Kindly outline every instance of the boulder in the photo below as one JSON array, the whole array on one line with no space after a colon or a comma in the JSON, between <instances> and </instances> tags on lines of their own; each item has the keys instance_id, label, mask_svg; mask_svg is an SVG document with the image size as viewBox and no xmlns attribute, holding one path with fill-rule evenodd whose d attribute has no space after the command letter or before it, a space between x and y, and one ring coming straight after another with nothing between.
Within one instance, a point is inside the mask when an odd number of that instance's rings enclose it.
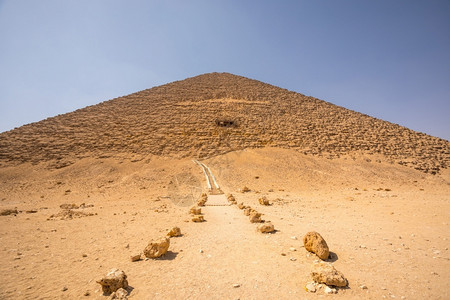
<instances>
[{"instance_id":1,"label":"boulder","mask_svg":"<svg viewBox=\"0 0 450 300\"><path fill-rule=\"evenodd\" d=\"M179 227L173 227L167 234L167 236L172 237L177 237L181 236L181 231Z\"/></svg>"},{"instance_id":2,"label":"boulder","mask_svg":"<svg viewBox=\"0 0 450 300\"><path fill-rule=\"evenodd\" d=\"M144 255L149 258L157 258L163 255L167 252L170 245L170 239L167 237L160 239L156 241L151 241L144 250Z\"/></svg>"},{"instance_id":3,"label":"boulder","mask_svg":"<svg viewBox=\"0 0 450 300\"><path fill-rule=\"evenodd\" d=\"M261 213L259 213L255 211L254 211L250 213L249 219L251 223L260 223L262 222L261 217Z\"/></svg>"},{"instance_id":4,"label":"boulder","mask_svg":"<svg viewBox=\"0 0 450 300\"><path fill-rule=\"evenodd\" d=\"M196 215L200 215L201 213L201 208L196 206L194 206L190 208L190 214Z\"/></svg>"},{"instance_id":5,"label":"boulder","mask_svg":"<svg viewBox=\"0 0 450 300\"><path fill-rule=\"evenodd\" d=\"M274 226L271 222L267 222L262 224L261 224L256 228L262 233L268 233L273 232L275 231Z\"/></svg>"},{"instance_id":6,"label":"boulder","mask_svg":"<svg viewBox=\"0 0 450 300\"><path fill-rule=\"evenodd\" d=\"M348 281L341 272L335 269L331 263L324 262L320 262L312 265L311 272L311 276L314 281L318 283L322 283L331 286L344 287L348 285Z\"/></svg>"},{"instance_id":7,"label":"boulder","mask_svg":"<svg viewBox=\"0 0 450 300\"><path fill-rule=\"evenodd\" d=\"M328 259L329 255L329 250L328 246L326 242L320 234L316 232L309 232L304 236L303 241L305 248L307 251L315 253L318 257L324 260Z\"/></svg>"},{"instance_id":8,"label":"boulder","mask_svg":"<svg viewBox=\"0 0 450 300\"><path fill-rule=\"evenodd\" d=\"M265 197L265 196L258 199L258 200L260 204L265 206L269 206L270 204L269 200Z\"/></svg>"},{"instance_id":9,"label":"boulder","mask_svg":"<svg viewBox=\"0 0 450 300\"><path fill-rule=\"evenodd\" d=\"M128 287L128 283L126 274L122 271L118 269L112 269L107 275L98 281L96 282L99 283L102 287L102 288L104 295L109 295L114 292L121 288L125 289Z\"/></svg>"}]
</instances>

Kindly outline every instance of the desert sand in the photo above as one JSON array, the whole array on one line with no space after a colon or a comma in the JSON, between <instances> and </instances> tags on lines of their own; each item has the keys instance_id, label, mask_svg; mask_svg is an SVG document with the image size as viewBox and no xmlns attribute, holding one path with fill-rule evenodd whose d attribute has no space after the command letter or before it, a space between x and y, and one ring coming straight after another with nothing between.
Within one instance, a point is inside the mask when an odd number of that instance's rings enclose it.
<instances>
[{"instance_id":1,"label":"desert sand","mask_svg":"<svg viewBox=\"0 0 450 300\"><path fill-rule=\"evenodd\" d=\"M225 193L232 193L237 200L263 213L262 218L273 223L277 231L272 234L261 234L236 205L201 207L206 222L196 223L190 221L189 208L207 188L203 170L190 159L174 159L151 156L133 163L127 159L83 159L65 168L50 171L44 166L24 165L0 169L1 208L18 208L19 214L0 217L1 262L0 298L5 299L106 299L97 281L114 267L127 273L130 288L129 299L313 299L325 297L323 288L311 294L304 289L310 279L310 268L317 257L304 249L302 239L308 231L317 231L325 238L331 251L330 262L345 275L349 283L347 288L338 289L336 294L326 296L342 299L378 299L382 297L404 299L448 299L447 281L450 275L449 248L449 172L433 175L384 161L382 157L354 154L331 160L303 154L293 150L271 148L237 151L205 160ZM131 262L130 257L143 251L149 241L164 236L173 225L181 228L182 236L172 238L169 252L161 258ZM64 203L91 206L72 210L85 214L70 219L63 216L50 217L64 210L59 207ZM261 206L257 200L265 195L273 205ZM246 185L250 192L239 192Z\"/></svg>"}]
</instances>

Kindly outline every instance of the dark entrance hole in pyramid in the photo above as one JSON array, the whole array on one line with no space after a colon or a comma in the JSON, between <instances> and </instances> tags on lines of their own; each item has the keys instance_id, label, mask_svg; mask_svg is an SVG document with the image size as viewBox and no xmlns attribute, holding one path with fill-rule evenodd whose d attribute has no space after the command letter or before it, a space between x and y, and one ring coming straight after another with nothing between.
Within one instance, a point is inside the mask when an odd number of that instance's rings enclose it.
<instances>
[{"instance_id":1,"label":"dark entrance hole in pyramid","mask_svg":"<svg viewBox=\"0 0 450 300\"><path fill-rule=\"evenodd\" d=\"M222 127L237 127L237 125L236 121L229 119L219 119L215 121L217 126Z\"/></svg>"}]
</instances>

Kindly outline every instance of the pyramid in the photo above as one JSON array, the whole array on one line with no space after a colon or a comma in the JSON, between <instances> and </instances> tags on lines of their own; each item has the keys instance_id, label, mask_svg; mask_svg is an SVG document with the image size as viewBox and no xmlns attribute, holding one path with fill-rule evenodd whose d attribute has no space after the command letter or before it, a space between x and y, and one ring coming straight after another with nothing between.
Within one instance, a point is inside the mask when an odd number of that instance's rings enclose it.
<instances>
[{"instance_id":1,"label":"pyramid","mask_svg":"<svg viewBox=\"0 0 450 300\"><path fill-rule=\"evenodd\" d=\"M60 168L86 157L119 157L139 160L149 155L202 159L246 148L272 147L291 148L305 154L323 156L331 159L355 152L371 155L382 155L391 161L428 173L436 174L443 168L448 168L450 160L450 145L448 141L411 130L407 128L334 105L324 101L254 80L227 73L209 73L145 90L20 127L0 134L0 166L9 166L24 163L48 163L50 168Z\"/></svg>"}]
</instances>

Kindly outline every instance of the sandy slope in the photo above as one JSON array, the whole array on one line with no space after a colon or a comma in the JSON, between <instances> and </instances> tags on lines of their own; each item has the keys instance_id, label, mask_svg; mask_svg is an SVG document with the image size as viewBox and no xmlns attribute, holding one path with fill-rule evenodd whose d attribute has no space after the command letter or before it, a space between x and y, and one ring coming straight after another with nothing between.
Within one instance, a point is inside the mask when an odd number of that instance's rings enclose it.
<instances>
[{"instance_id":1,"label":"sandy slope","mask_svg":"<svg viewBox=\"0 0 450 300\"><path fill-rule=\"evenodd\" d=\"M349 279L349 288L327 297L342 298L369 298L448 299L447 282L450 277L449 246L450 177L447 171L438 176L429 175L404 167L384 162L383 157L364 157L356 155L331 160L303 155L293 151L268 148L235 152L205 160L225 192L232 192L238 200L264 213L263 219L271 220L279 231L272 235L261 235L237 207L204 207L205 223L190 223L187 208L206 185L201 169L190 160L177 160L154 157L134 162L117 159L85 159L65 168L48 172L43 165L0 169L0 209L16 207L23 212L15 216L0 216L0 299L68 298L105 299L95 281L115 267L125 270L132 288L130 299L238 299L313 299L323 297L323 290L313 294L305 292L304 286L309 280L309 267L316 258L301 247L301 238L307 231L316 230L322 234L335 255L331 261ZM184 236L171 239L170 251L164 259L130 262L129 255L141 252L150 239L162 236L172 226L180 226ZM60 211L59 204L84 202L95 206L78 210L98 214L70 220L46 220L49 216ZM265 195L275 204L266 208L257 204L258 198ZM246 184L252 191L244 194L236 192ZM367 285L367 290L360 289L359 285ZM35 208L37 213L24 213Z\"/></svg>"}]
</instances>

